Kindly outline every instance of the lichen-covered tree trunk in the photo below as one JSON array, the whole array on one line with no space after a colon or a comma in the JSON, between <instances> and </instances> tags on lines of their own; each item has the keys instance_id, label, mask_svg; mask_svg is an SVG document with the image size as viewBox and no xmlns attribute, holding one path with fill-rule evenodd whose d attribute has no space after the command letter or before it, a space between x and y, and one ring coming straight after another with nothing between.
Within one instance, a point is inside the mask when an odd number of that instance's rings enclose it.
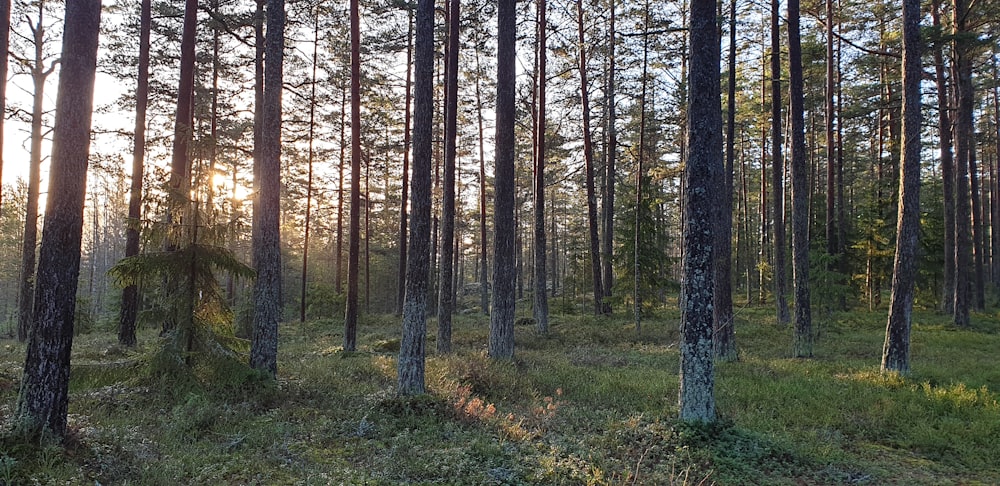
<instances>
[{"instance_id":1,"label":"lichen-covered tree trunk","mask_svg":"<svg viewBox=\"0 0 1000 486\"><path fill-rule=\"evenodd\" d=\"M425 390L424 368L427 300L430 260L431 186L433 105L434 24L434 0L418 0L415 21L413 109L412 137L413 153L410 193L410 215L408 253L402 321L402 336L398 361L398 392L402 395L422 394Z\"/></svg>"},{"instance_id":2,"label":"lichen-covered tree trunk","mask_svg":"<svg viewBox=\"0 0 1000 486\"><path fill-rule=\"evenodd\" d=\"M280 245L281 118L285 8L284 0L268 0L265 40L264 95L260 156L260 167L255 172L254 184L256 193L253 244L254 267L257 273L254 286L254 321L250 360L250 366L273 377L277 375L278 324L282 314L282 271Z\"/></svg>"},{"instance_id":3,"label":"lichen-covered tree trunk","mask_svg":"<svg viewBox=\"0 0 1000 486\"><path fill-rule=\"evenodd\" d=\"M136 93L136 113L133 144L133 158L126 233L125 258L138 255L140 247L141 211L144 167L145 151L145 131L149 84L149 48L151 24L151 0L142 0L140 8L140 19L138 73ZM139 300L138 285L127 285L123 290L122 301L119 316L118 341L122 346L136 346L136 322Z\"/></svg>"},{"instance_id":4,"label":"lichen-covered tree trunk","mask_svg":"<svg viewBox=\"0 0 1000 486\"><path fill-rule=\"evenodd\" d=\"M66 435L70 363L79 268L91 125L101 4L100 0L68 0L66 4L60 75L57 100L45 224L43 231L39 262L33 325L29 336L26 359L16 413L22 437L37 437L44 429L60 438Z\"/></svg>"},{"instance_id":5,"label":"lichen-covered tree trunk","mask_svg":"<svg viewBox=\"0 0 1000 486\"><path fill-rule=\"evenodd\" d=\"M440 258L437 313L438 321L437 351L442 354L451 352L452 316L454 309L454 285L455 229L457 130L459 51L460 45L460 0L449 0L448 25L449 25L445 80L445 144L444 177L442 189L442 214L441 221Z\"/></svg>"},{"instance_id":6,"label":"lichen-covered tree trunk","mask_svg":"<svg viewBox=\"0 0 1000 486\"><path fill-rule=\"evenodd\" d=\"M793 352L796 357L811 357L813 353L813 341L809 284L809 186L805 139L802 57L799 21L799 0L788 0L789 59L789 98L791 148L790 153L791 164L793 220L793 271L795 295L795 314Z\"/></svg>"},{"instance_id":7,"label":"lichen-covered tree trunk","mask_svg":"<svg viewBox=\"0 0 1000 486\"><path fill-rule=\"evenodd\" d=\"M719 186L723 170L722 147L721 91L719 73L720 51L716 21L716 2L711 0L693 0L690 5L690 52L688 128L687 132L689 153L685 171L686 181L683 240L684 248L683 265L684 273L681 295L681 321L679 406L681 420L709 422L715 419L713 352L713 249Z\"/></svg>"},{"instance_id":8,"label":"lichen-covered tree trunk","mask_svg":"<svg viewBox=\"0 0 1000 486\"><path fill-rule=\"evenodd\" d=\"M516 271L514 202L515 188L514 162L515 148L514 126L515 122L515 47L516 17L514 0L498 0L497 75L494 211L494 248L493 283L488 354L492 359L511 359L514 354L514 324Z\"/></svg>"},{"instance_id":9,"label":"lichen-covered tree trunk","mask_svg":"<svg viewBox=\"0 0 1000 486\"><path fill-rule=\"evenodd\" d=\"M920 34L920 0L904 0L902 5L903 29L903 96L902 119L903 123L896 247L889 312L881 366L882 371L892 371L904 374L909 372L909 350L912 308L918 259L917 255L920 220L919 193L920 189L921 115L920 81L922 76Z\"/></svg>"}]
</instances>

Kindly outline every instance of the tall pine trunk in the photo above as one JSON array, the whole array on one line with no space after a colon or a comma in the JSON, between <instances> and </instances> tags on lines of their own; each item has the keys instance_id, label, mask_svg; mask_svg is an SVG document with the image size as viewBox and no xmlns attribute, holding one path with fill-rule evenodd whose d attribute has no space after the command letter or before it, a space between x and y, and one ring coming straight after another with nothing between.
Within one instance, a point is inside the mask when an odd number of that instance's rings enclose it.
<instances>
[{"instance_id":1,"label":"tall pine trunk","mask_svg":"<svg viewBox=\"0 0 1000 486\"><path fill-rule=\"evenodd\" d=\"M260 160L261 166L255 173L255 190L253 254L254 267L257 274L254 285L254 325L251 345L250 366L275 378L277 371L278 324L282 315L282 270L280 244L281 133L283 59L285 12L284 0L267 0L267 24L265 40L264 90Z\"/></svg>"},{"instance_id":2,"label":"tall pine trunk","mask_svg":"<svg viewBox=\"0 0 1000 486\"><path fill-rule=\"evenodd\" d=\"M360 218L361 206L360 202L361 166L362 151L361 147L360 80L360 31L359 0L350 0L350 28L351 50L350 81L351 103L351 174L348 252L348 284L345 315L344 342L343 350L350 353L356 350L356 338L358 318L358 307L360 248Z\"/></svg>"},{"instance_id":3,"label":"tall pine trunk","mask_svg":"<svg viewBox=\"0 0 1000 486\"><path fill-rule=\"evenodd\" d=\"M409 193L410 150L411 146L411 102L412 80L413 32L413 11L408 9L405 93L403 157L403 164L401 182L401 192L399 216L399 232L398 236L399 258L397 293L397 315L402 316L405 293L406 272L408 255L408 218L407 209Z\"/></svg>"},{"instance_id":4,"label":"tall pine trunk","mask_svg":"<svg viewBox=\"0 0 1000 486\"><path fill-rule=\"evenodd\" d=\"M11 10L11 0L0 0L0 52L9 52L9 41ZM0 89L0 113L5 113L6 105L6 82L8 74L8 60L9 56L0 56ZM0 116L0 180L2 180L2 175L4 162L2 153L4 144L3 129L4 131L4 119L7 117ZM3 194L2 185L0 185L0 213L2 213L3 201Z\"/></svg>"},{"instance_id":5,"label":"tall pine trunk","mask_svg":"<svg viewBox=\"0 0 1000 486\"><path fill-rule=\"evenodd\" d=\"M607 136L605 155L604 187L602 204L603 216L602 254L603 276L602 281L606 305L604 312L610 315L612 311L610 300L614 281L613 264L614 223L615 219L615 189L617 174L616 170L617 138L616 120L617 116L615 92L616 83L615 78L616 67L615 58L615 20L616 0L611 0L610 10L608 44L608 68L606 88Z\"/></svg>"},{"instance_id":6,"label":"tall pine trunk","mask_svg":"<svg viewBox=\"0 0 1000 486\"><path fill-rule=\"evenodd\" d=\"M514 204L515 200L514 147L515 143L514 129L515 121L515 50L516 16L514 0L497 0L498 29L497 46L497 77L494 209L494 241L493 287L488 348L488 355L494 359L511 359L514 354L514 326L516 269Z\"/></svg>"},{"instance_id":7,"label":"tall pine trunk","mask_svg":"<svg viewBox=\"0 0 1000 486\"><path fill-rule=\"evenodd\" d=\"M735 153L736 85L736 0L730 0L729 22L728 83L725 165L722 177L719 204L716 205L718 214L714 245L714 263L715 267L713 303L714 323L714 348L715 356L723 360L732 361L737 358L733 312L732 291L732 225Z\"/></svg>"},{"instance_id":8,"label":"tall pine trunk","mask_svg":"<svg viewBox=\"0 0 1000 486\"><path fill-rule=\"evenodd\" d=\"M68 0L65 9L65 22L56 110L45 224L43 231L38 270L37 293L16 414L20 430L18 436L37 439L44 430L60 438L66 437L67 425L69 375L82 237L83 213L85 198L101 5L99 0Z\"/></svg>"},{"instance_id":9,"label":"tall pine trunk","mask_svg":"<svg viewBox=\"0 0 1000 486\"><path fill-rule=\"evenodd\" d=\"M954 67L957 103L955 129L955 267L954 324L959 327L968 327L970 323L972 254L971 227L971 198L969 186L969 158L972 147L973 126L972 122L974 101L972 87L972 58L968 43L957 39L954 43ZM968 31L967 27L969 4L968 0L954 0L954 16L953 33L956 37Z\"/></svg>"},{"instance_id":10,"label":"tall pine trunk","mask_svg":"<svg viewBox=\"0 0 1000 486\"><path fill-rule=\"evenodd\" d=\"M790 317L786 297L786 279L784 203L784 163L782 155L782 131L781 112L782 102L781 87L779 1L771 0L771 51L770 55L771 79L771 105L772 185L772 232L773 246L772 265L774 296L777 312L777 321L779 325L788 324Z\"/></svg>"},{"instance_id":11,"label":"tall pine trunk","mask_svg":"<svg viewBox=\"0 0 1000 486\"><path fill-rule=\"evenodd\" d=\"M806 161L805 130L803 112L804 94L801 45L799 21L799 0L788 0L789 55L789 89L790 104L791 168L793 211L793 266L795 297L795 323L793 352L796 357L811 357L813 353L813 341L809 284L809 200L808 167Z\"/></svg>"},{"instance_id":12,"label":"tall pine trunk","mask_svg":"<svg viewBox=\"0 0 1000 486\"><path fill-rule=\"evenodd\" d=\"M920 223L919 192L920 188L921 116L921 102L920 83L922 74L920 36L920 0L904 0L902 7L903 25L903 99L902 118L903 124L896 248L889 313L881 367L882 371L893 371L904 374L909 372L909 346L914 287L918 260L917 254Z\"/></svg>"},{"instance_id":13,"label":"tall pine trunk","mask_svg":"<svg viewBox=\"0 0 1000 486\"><path fill-rule=\"evenodd\" d=\"M133 157L126 235L125 258L139 255L140 245L141 213L145 150L145 131L149 84L149 50L151 23L151 0L142 0L140 11L140 26L138 72L136 95L136 113L133 144ZM136 342L136 322L139 300L138 285L130 285L123 289L122 303L120 308L118 336L119 343L125 346L134 346Z\"/></svg>"},{"instance_id":14,"label":"tall pine trunk","mask_svg":"<svg viewBox=\"0 0 1000 486\"><path fill-rule=\"evenodd\" d=\"M940 164L943 192L944 255L942 301L942 310L950 315L954 313L956 256L955 247L955 174L952 141L952 125L949 113L949 90L945 75L946 69L941 45L934 49L935 77L937 92L938 132L940 143ZM941 28L940 13L940 0L933 0L931 13L933 24L936 28Z\"/></svg>"},{"instance_id":15,"label":"tall pine trunk","mask_svg":"<svg viewBox=\"0 0 1000 486\"><path fill-rule=\"evenodd\" d=\"M460 0L449 0L448 25L449 23L448 42L446 51L445 112L445 150L444 177L442 190L441 249L439 274L437 318L438 322L437 351L442 354L451 352L452 316L454 309L454 285L455 228L457 129L458 89L459 51L460 45Z\"/></svg>"},{"instance_id":16,"label":"tall pine trunk","mask_svg":"<svg viewBox=\"0 0 1000 486\"><path fill-rule=\"evenodd\" d=\"M590 113L589 90L587 72L587 59L584 22L584 12L582 0L576 0L577 13L579 64L581 91L582 116L585 168L585 178L590 246L594 301L594 312L596 316L605 313L611 309L604 301L600 247L594 169L594 154L592 136L590 129Z\"/></svg>"},{"instance_id":17,"label":"tall pine trunk","mask_svg":"<svg viewBox=\"0 0 1000 486\"><path fill-rule=\"evenodd\" d=\"M548 332L548 286L546 262L545 197L546 131L547 46L547 24L546 15L547 5L546 0L537 0L538 17L537 44L538 67L537 78L537 118L536 122L534 184L533 230L534 240L533 248L534 252L533 316L536 321L538 331L543 334Z\"/></svg>"}]
</instances>

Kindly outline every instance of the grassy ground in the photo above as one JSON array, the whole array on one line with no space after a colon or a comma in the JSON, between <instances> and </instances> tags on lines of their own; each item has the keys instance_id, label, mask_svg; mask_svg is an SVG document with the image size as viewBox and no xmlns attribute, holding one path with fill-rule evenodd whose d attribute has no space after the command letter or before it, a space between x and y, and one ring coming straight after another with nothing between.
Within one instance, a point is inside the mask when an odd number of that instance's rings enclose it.
<instances>
[{"instance_id":1,"label":"grassy ground","mask_svg":"<svg viewBox=\"0 0 1000 486\"><path fill-rule=\"evenodd\" d=\"M195 382L173 374L156 376L156 335L143 333L139 351L118 349L110 332L80 336L75 347L70 410L71 437L66 447L22 443L8 434L0 445L0 484L397 484L1000 484L1000 369L995 362L1000 343L1000 318L980 314L975 329L956 331L939 315L916 313L913 337L913 375L908 378L884 377L877 372L884 332L884 314L850 313L818 318L817 356L810 360L790 359L791 329L776 328L770 308L738 310L737 322L740 362L717 365L716 392L721 420L714 426L691 426L675 423L677 392L677 315L648 317L638 338L628 320L554 315L550 336L538 336L528 325L517 328L517 359L497 364L485 359L488 319L466 314L456 319L455 355L428 358L428 384L433 393L416 399L399 399L393 391L399 322L391 317L369 317L359 331L360 352L343 354L340 322L322 321L282 325L278 384L269 384L238 367L195 362ZM5 340L0 347L0 417L7 424L16 399L24 347Z\"/></svg>"}]
</instances>

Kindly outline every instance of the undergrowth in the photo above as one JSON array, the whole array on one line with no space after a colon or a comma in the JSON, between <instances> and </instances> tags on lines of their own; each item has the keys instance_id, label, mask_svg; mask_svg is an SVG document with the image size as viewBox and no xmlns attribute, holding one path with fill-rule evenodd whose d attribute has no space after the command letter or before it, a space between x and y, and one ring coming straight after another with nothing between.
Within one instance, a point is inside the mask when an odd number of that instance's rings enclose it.
<instances>
[{"instance_id":1,"label":"undergrowth","mask_svg":"<svg viewBox=\"0 0 1000 486\"><path fill-rule=\"evenodd\" d=\"M916 313L913 335L913 373L907 378L877 372L885 321L881 314L837 313L822 315L815 360L790 359L791 329L774 326L772 309L741 308L736 317L740 361L716 366L716 391L720 419L714 424L686 424L675 421L677 393L677 316L666 311L645 320L639 337L628 319L554 315L549 335L539 335L529 326L517 327L516 358L494 363L484 353L489 319L477 314L455 316L454 354L427 358L427 395L401 398L394 393L398 319L371 315L361 324L358 352L344 354L339 321L282 324L277 382L246 368L240 355L193 355L180 362L150 330L140 335L139 349L118 348L111 332L95 332L77 337L71 381L70 436L61 443L49 438L26 439L10 433L24 348L7 340L0 348L0 414L5 432L0 440L0 484L594 484L923 484L1000 482L1000 407L997 400L1000 372L991 362L1000 341L996 317L981 314L975 329L955 330L937 315Z\"/></svg>"}]
</instances>

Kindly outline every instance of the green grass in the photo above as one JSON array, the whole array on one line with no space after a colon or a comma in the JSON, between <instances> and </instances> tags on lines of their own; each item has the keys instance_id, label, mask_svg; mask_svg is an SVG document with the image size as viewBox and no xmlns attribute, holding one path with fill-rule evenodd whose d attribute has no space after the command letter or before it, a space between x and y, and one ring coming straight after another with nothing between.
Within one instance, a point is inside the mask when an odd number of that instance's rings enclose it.
<instances>
[{"instance_id":1,"label":"green grass","mask_svg":"<svg viewBox=\"0 0 1000 486\"><path fill-rule=\"evenodd\" d=\"M556 315L548 337L519 325L515 360L495 364L484 355L489 319L476 315L455 316L455 355L428 357L427 369L428 396L403 399L393 394L400 321L389 316L370 316L361 324L358 353L342 353L339 321L282 324L278 383L271 383L226 360L195 360L192 372L150 373L163 366L156 354L160 344L152 331L140 335L143 346L134 351L118 348L112 334L94 333L76 339L70 409L71 435L64 448L41 442L27 443L7 432L0 444L0 484L403 484L1000 484L1000 368L994 365L1000 342L1000 319L979 314L975 329L954 330L943 316L916 312L911 377L885 376L878 372L885 315L858 312L819 316L815 359L790 359L791 329L776 327L771 308L739 310L736 322L740 361L716 366L716 394L720 419L717 424L696 426L677 423L677 315L667 312L643 322L643 337L636 337L631 319ZM25 349L6 340L0 344L0 417L9 431Z\"/></svg>"}]
</instances>

